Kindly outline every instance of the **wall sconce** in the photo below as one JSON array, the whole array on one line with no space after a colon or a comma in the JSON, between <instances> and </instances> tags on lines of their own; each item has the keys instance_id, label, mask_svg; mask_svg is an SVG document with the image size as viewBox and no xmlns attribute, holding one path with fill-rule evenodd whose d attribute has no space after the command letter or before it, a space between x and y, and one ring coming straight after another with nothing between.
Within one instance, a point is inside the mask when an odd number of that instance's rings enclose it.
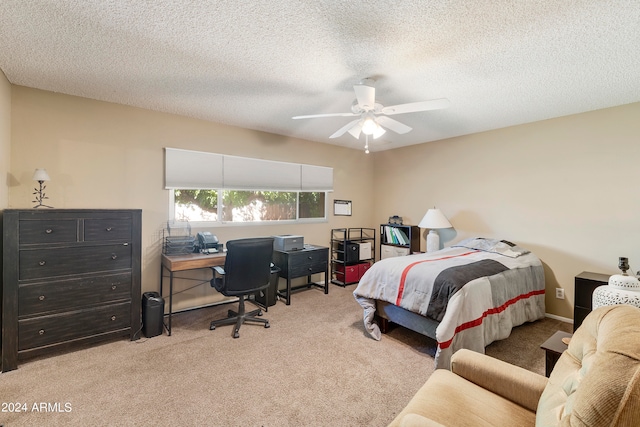
<instances>
[{"instance_id":1,"label":"wall sconce","mask_svg":"<svg viewBox=\"0 0 640 427\"><path fill-rule=\"evenodd\" d=\"M429 209L417 227L430 229L426 241L426 252L433 252L440 249L440 240L439 235L436 229L451 228L452 225L440 210L435 208Z\"/></svg>"},{"instance_id":2,"label":"wall sconce","mask_svg":"<svg viewBox=\"0 0 640 427\"><path fill-rule=\"evenodd\" d=\"M48 174L45 169L36 169L33 176L33 180L39 182L39 188L34 189L35 200L33 202L38 204L33 207L35 208L44 207L49 208L53 207L42 204L43 200L48 199L44 193L44 189L47 187L42 185L46 181L50 181L50 178Z\"/></svg>"}]
</instances>

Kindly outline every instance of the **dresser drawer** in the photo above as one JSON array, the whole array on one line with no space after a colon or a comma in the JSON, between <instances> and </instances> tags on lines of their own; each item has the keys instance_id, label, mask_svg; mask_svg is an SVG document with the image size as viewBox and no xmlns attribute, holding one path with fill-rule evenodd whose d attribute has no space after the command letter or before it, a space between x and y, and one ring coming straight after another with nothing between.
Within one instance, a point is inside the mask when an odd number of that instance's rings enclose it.
<instances>
[{"instance_id":1,"label":"dresser drawer","mask_svg":"<svg viewBox=\"0 0 640 427\"><path fill-rule=\"evenodd\" d=\"M132 225L130 220L120 219L86 219L84 222L84 240L89 242L115 240L130 241L132 234Z\"/></svg>"},{"instance_id":2,"label":"dresser drawer","mask_svg":"<svg viewBox=\"0 0 640 427\"><path fill-rule=\"evenodd\" d=\"M75 242L78 240L78 226L76 220L45 219L41 220L23 220L19 221L19 238L20 244L60 243Z\"/></svg>"},{"instance_id":3,"label":"dresser drawer","mask_svg":"<svg viewBox=\"0 0 640 427\"><path fill-rule=\"evenodd\" d=\"M311 264L299 265L291 266L289 271L291 277L299 277L327 271L328 266L327 262L316 262Z\"/></svg>"},{"instance_id":4,"label":"dresser drawer","mask_svg":"<svg viewBox=\"0 0 640 427\"><path fill-rule=\"evenodd\" d=\"M102 271L110 271L131 268L131 245L114 244L99 246L82 246L33 250L21 250L19 254L19 280L25 280Z\"/></svg>"},{"instance_id":5,"label":"dresser drawer","mask_svg":"<svg viewBox=\"0 0 640 427\"><path fill-rule=\"evenodd\" d=\"M123 303L53 315L24 320L20 320L18 325L19 333L19 351L47 345L128 328L131 321L131 303Z\"/></svg>"},{"instance_id":6,"label":"dresser drawer","mask_svg":"<svg viewBox=\"0 0 640 427\"><path fill-rule=\"evenodd\" d=\"M296 253L290 252L288 254L288 258L289 266L296 266L294 267L302 266L306 266L323 262L328 263L328 250L320 250L310 251L304 250Z\"/></svg>"},{"instance_id":7,"label":"dresser drawer","mask_svg":"<svg viewBox=\"0 0 640 427\"><path fill-rule=\"evenodd\" d=\"M31 316L48 312L59 311L67 311L82 307L120 300L131 300L132 278L130 273L94 277L25 285L20 285L19 298L19 317Z\"/></svg>"}]
</instances>

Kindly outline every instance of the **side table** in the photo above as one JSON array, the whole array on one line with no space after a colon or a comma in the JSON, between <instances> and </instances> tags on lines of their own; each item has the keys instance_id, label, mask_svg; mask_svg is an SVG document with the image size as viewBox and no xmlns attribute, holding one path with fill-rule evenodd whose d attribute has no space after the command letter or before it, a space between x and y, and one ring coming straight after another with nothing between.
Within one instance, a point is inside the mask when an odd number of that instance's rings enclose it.
<instances>
[{"instance_id":1,"label":"side table","mask_svg":"<svg viewBox=\"0 0 640 427\"><path fill-rule=\"evenodd\" d=\"M328 260L329 248L325 247L305 244L304 249L299 250L287 251L274 250L273 261L276 266L280 269L280 277L286 279L287 285L286 289L277 291L278 296L285 298L286 305L290 305L290 300L292 291L304 288L309 288L313 286L323 288L325 294L328 294ZM306 276L308 284L292 287L291 284L291 279ZM324 284L320 284L311 282L311 275L316 273L324 273Z\"/></svg>"},{"instance_id":2,"label":"side table","mask_svg":"<svg viewBox=\"0 0 640 427\"><path fill-rule=\"evenodd\" d=\"M563 352L567 349L568 345L563 342L562 338L571 338L573 334L562 331L557 331L540 346L545 352L545 376L548 377Z\"/></svg>"}]
</instances>

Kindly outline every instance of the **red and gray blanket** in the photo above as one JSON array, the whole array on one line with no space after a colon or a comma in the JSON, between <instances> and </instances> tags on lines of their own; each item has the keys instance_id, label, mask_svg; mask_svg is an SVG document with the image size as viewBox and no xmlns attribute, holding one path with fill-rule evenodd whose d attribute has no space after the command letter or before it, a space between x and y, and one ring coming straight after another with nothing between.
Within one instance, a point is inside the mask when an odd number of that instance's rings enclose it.
<instances>
[{"instance_id":1,"label":"red and gray blanket","mask_svg":"<svg viewBox=\"0 0 640 427\"><path fill-rule=\"evenodd\" d=\"M363 276L354 292L354 296L363 308L365 327L373 338L380 339L381 335L378 325L374 323L375 300L382 300L427 317L439 323L435 338L438 344L436 356L436 367L449 368L450 355L459 348L467 348L481 352L491 342L508 337L512 327L544 317L545 312L544 297L545 288L542 264L535 255L509 242L490 239L473 238L465 240L451 247L436 252L384 259L374 264Z\"/></svg>"}]
</instances>

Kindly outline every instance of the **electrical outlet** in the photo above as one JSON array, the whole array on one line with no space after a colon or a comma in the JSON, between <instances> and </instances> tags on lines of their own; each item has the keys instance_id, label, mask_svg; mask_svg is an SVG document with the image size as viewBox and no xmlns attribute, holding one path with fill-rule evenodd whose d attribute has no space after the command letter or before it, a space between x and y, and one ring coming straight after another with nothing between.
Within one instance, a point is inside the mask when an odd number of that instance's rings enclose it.
<instances>
[{"instance_id":1,"label":"electrical outlet","mask_svg":"<svg viewBox=\"0 0 640 427\"><path fill-rule=\"evenodd\" d=\"M556 288L556 298L559 299L565 299L564 289L562 288Z\"/></svg>"}]
</instances>

